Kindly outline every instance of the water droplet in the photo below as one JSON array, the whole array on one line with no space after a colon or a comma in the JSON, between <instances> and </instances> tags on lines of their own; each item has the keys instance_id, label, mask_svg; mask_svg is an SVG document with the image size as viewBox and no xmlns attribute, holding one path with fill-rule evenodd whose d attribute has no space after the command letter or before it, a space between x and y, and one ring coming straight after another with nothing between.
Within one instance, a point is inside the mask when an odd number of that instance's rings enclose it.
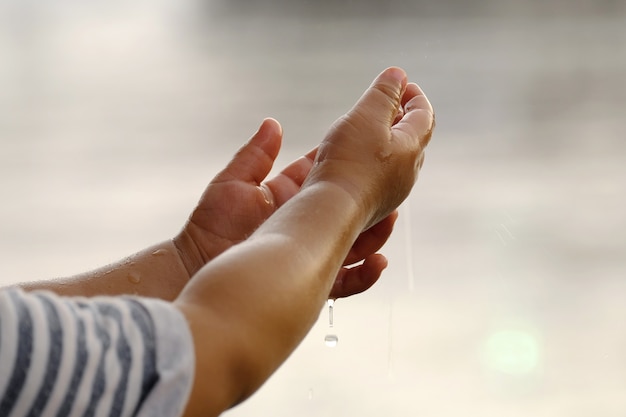
<instances>
[{"instance_id":1,"label":"water droplet","mask_svg":"<svg viewBox=\"0 0 626 417\"><path fill-rule=\"evenodd\" d=\"M334 307L335 299L328 299L327 302L329 314L329 328L332 328L334 323ZM326 335L324 340L327 347L335 347L338 343L338 337L333 334Z\"/></svg>"},{"instance_id":2,"label":"water droplet","mask_svg":"<svg viewBox=\"0 0 626 417\"><path fill-rule=\"evenodd\" d=\"M313 399L314 392L312 388L310 388L308 392L308 399L311 400Z\"/></svg>"},{"instance_id":3,"label":"water droplet","mask_svg":"<svg viewBox=\"0 0 626 417\"><path fill-rule=\"evenodd\" d=\"M261 185L257 187L261 193L266 204L272 206L273 204L273 196L271 191L266 184L262 183Z\"/></svg>"},{"instance_id":4,"label":"water droplet","mask_svg":"<svg viewBox=\"0 0 626 417\"><path fill-rule=\"evenodd\" d=\"M382 149L375 153L375 155L376 159L380 162L385 163L387 163L390 159L392 155L391 151L383 149Z\"/></svg>"},{"instance_id":5,"label":"water droplet","mask_svg":"<svg viewBox=\"0 0 626 417\"><path fill-rule=\"evenodd\" d=\"M138 284L141 280L139 273L135 272L131 272L128 276L128 281L134 284Z\"/></svg>"},{"instance_id":6,"label":"water droplet","mask_svg":"<svg viewBox=\"0 0 626 417\"><path fill-rule=\"evenodd\" d=\"M326 335L324 340L327 347L333 348L337 346L338 342L338 338L337 336L333 334L328 334L330 335Z\"/></svg>"},{"instance_id":7,"label":"water droplet","mask_svg":"<svg viewBox=\"0 0 626 417\"><path fill-rule=\"evenodd\" d=\"M152 253L153 256L163 256L167 254L169 252L165 249L161 248L162 249L158 249L153 252Z\"/></svg>"},{"instance_id":8,"label":"water droplet","mask_svg":"<svg viewBox=\"0 0 626 417\"><path fill-rule=\"evenodd\" d=\"M329 308L329 327L333 327L333 323L334 319L333 314L333 309L335 300L333 299L328 299L327 304Z\"/></svg>"}]
</instances>

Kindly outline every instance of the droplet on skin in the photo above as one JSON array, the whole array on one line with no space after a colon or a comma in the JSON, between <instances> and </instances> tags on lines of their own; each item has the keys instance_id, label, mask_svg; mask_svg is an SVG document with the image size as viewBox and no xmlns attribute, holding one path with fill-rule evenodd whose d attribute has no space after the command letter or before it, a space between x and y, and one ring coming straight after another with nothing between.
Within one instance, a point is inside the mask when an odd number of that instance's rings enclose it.
<instances>
[{"instance_id":1,"label":"droplet on skin","mask_svg":"<svg viewBox=\"0 0 626 417\"><path fill-rule=\"evenodd\" d=\"M272 206L273 204L273 196L270 189L269 189L267 185L262 183L261 185L257 187L261 193L266 204Z\"/></svg>"},{"instance_id":2,"label":"droplet on skin","mask_svg":"<svg viewBox=\"0 0 626 417\"><path fill-rule=\"evenodd\" d=\"M333 348L337 346L338 342L338 338L337 336L333 334L328 334L330 335L326 335L324 340L327 347Z\"/></svg>"},{"instance_id":3,"label":"droplet on skin","mask_svg":"<svg viewBox=\"0 0 626 417\"><path fill-rule=\"evenodd\" d=\"M128 276L128 281L134 284L138 284L141 280L141 278L139 274L135 272L131 272Z\"/></svg>"},{"instance_id":4,"label":"droplet on skin","mask_svg":"<svg viewBox=\"0 0 626 417\"><path fill-rule=\"evenodd\" d=\"M375 156L378 161L384 163L388 162L390 159L392 154L390 151L382 149L382 150L379 151L375 153Z\"/></svg>"},{"instance_id":5,"label":"droplet on skin","mask_svg":"<svg viewBox=\"0 0 626 417\"><path fill-rule=\"evenodd\" d=\"M153 256L163 256L167 254L169 252L165 249L158 249L153 252L152 253Z\"/></svg>"}]
</instances>

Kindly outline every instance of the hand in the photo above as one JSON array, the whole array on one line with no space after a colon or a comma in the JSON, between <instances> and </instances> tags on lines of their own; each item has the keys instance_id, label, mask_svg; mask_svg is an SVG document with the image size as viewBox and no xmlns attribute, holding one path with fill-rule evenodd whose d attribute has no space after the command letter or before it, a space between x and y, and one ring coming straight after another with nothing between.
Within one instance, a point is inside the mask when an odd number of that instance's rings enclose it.
<instances>
[{"instance_id":1,"label":"hand","mask_svg":"<svg viewBox=\"0 0 626 417\"><path fill-rule=\"evenodd\" d=\"M264 181L271 169L280 149L282 138L282 130L278 122L267 118L248 142L240 149L227 166L209 184L184 228L174 240L176 246L190 277L209 261L232 246L248 238L252 232L289 199L298 192L313 164L317 148L291 163L272 179ZM385 243L392 231L398 213L392 213L380 222L363 233L356 241L347 257L329 297L339 298L362 292L374 284L387 264L385 256L375 253ZM348 267L363 260L362 265Z\"/></svg>"},{"instance_id":2,"label":"hand","mask_svg":"<svg viewBox=\"0 0 626 417\"><path fill-rule=\"evenodd\" d=\"M343 267L339 272L330 293L329 298L333 299L346 297L360 293L370 288L378 279L388 263L386 258L382 254L374 253L386 242L392 231L395 222L398 216L398 211L394 210L391 214L375 225L361 234L354 243L345 261ZM363 260L362 264L351 267L347 266Z\"/></svg>"},{"instance_id":3,"label":"hand","mask_svg":"<svg viewBox=\"0 0 626 417\"><path fill-rule=\"evenodd\" d=\"M363 210L364 224L365 229L387 216L408 196L423 162L423 152L430 139L434 125L434 115L432 107L419 87L412 83L407 84L405 72L398 68L389 68L379 75L353 108L336 122L320 146L316 156L315 167L307 178L306 185L317 182L332 182L345 190Z\"/></svg>"}]
</instances>

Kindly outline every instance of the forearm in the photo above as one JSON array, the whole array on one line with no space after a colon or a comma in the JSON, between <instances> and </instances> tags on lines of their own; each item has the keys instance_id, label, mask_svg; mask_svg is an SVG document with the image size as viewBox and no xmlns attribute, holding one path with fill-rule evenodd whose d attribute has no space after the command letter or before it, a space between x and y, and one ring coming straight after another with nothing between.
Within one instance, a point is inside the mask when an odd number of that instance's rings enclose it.
<instances>
[{"instance_id":1,"label":"forearm","mask_svg":"<svg viewBox=\"0 0 626 417\"><path fill-rule=\"evenodd\" d=\"M343 189L328 183L321 183L308 187L282 207L246 241L232 248L205 266L192 280L177 300L177 304L187 316L195 339L197 363L196 387L189 404L188 415L194 415L194 409L213 409L217 413L250 395L278 368L304 337L315 321L346 255L366 220L363 211ZM220 398L208 398L207 392L212 392ZM219 340L214 340L217 332Z\"/></svg>"},{"instance_id":2,"label":"forearm","mask_svg":"<svg viewBox=\"0 0 626 417\"><path fill-rule=\"evenodd\" d=\"M172 241L168 240L143 250L117 262L98 269L71 277L25 283L19 286L27 291L40 290L48 290L63 296L77 296L122 295L126 294L160 298L170 301L175 299L189 279L188 274L177 250Z\"/></svg>"}]
</instances>

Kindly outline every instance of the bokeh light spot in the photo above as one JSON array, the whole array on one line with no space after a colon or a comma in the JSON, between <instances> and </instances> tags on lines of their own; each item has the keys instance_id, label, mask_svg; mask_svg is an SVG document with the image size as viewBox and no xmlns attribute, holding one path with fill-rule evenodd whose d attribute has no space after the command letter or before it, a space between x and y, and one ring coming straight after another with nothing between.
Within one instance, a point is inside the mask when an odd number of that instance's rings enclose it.
<instances>
[{"instance_id":1,"label":"bokeh light spot","mask_svg":"<svg viewBox=\"0 0 626 417\"><path fill-rule=\"evenodd\" d=\"M506 330L492 334L488 339L485 346L485 360L488 367L494 370L505 373L515 375L522 375L530 373L537 368L539 360L539 344L536 338L532 335L526 332L514 330Z\"/></svg>"}]
</instances>

